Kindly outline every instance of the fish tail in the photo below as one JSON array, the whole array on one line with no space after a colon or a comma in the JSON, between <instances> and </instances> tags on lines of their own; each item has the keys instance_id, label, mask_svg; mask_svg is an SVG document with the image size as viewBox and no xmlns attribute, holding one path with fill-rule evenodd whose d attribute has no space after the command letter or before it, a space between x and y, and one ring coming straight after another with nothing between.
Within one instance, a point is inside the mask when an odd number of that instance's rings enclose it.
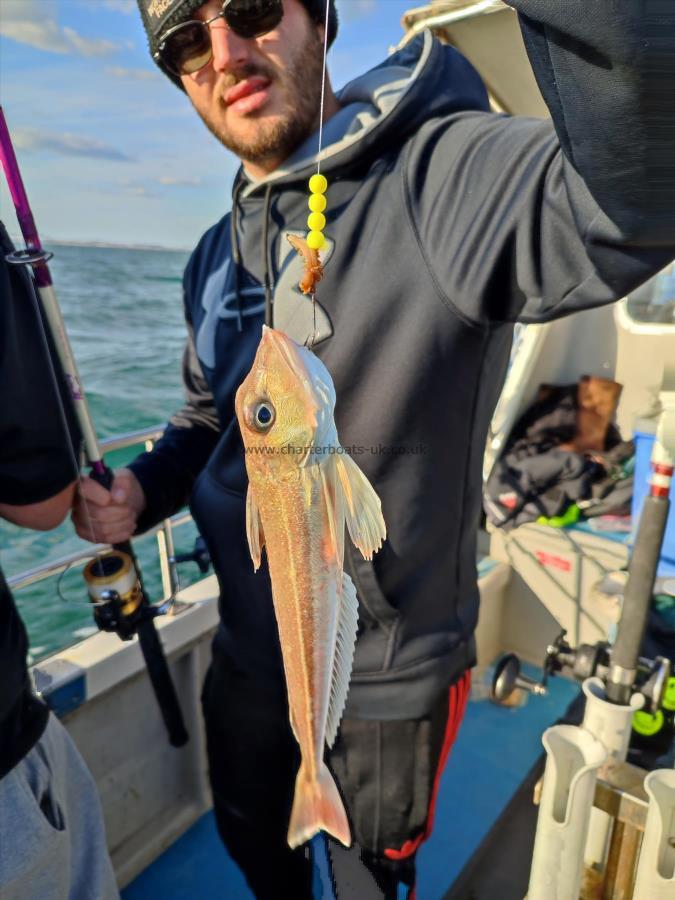
<instances>
[{"instance_id":1,"label":"fish tail","mask_svg":"<svg viewBox=\"0 0 675 900\"><path fill-rule=\"evenodd\" d=\"M318 780L313 780L309 775L307 768L303 762L297 775L294 799L288 834L288 845L294 848L308 841L321 830L330 834L348 848L351 844L350 831L345 809L332 775L325 764L321 763Z\"/></svg>"}]
</instances>

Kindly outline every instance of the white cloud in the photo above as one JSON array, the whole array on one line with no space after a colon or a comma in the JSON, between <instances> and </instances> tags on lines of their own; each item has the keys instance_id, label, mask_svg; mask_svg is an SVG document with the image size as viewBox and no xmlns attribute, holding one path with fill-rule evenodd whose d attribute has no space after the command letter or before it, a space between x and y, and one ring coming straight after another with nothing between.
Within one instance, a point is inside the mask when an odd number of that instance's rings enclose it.
<instances>
[{"instance_id":1,"label":"white cloud","mask_svg":"<svg viewBox=\"0 0 675 900\"><path fill-rule=\"evenodd\" d=\"M127 185L125 188L125 193L131 196L145 198L151 198L157 196L149 190L144 186L140 185Z\"/></svg>"},{"instance_id":2,"label":"white cloud","mask_svg":"<svg viewBox=\"0 0 675 900\"><path fill-rule=\"evenodd\" d=\"M61 155L72 156L79 156L116 161L131 161L130 157L116 148L97 140L70 133L50 133L27 128L19 128L14 131L13 136L16 147L26 151L32 151L47 150Z\"/></svg>"},{"instance_id":3,"label":"white cloud","mask_svg":"<svg viewBox=\"0 0 675 900\"><path fill-rule=\"evenodd\" d=\"M202 183L200 178L194 177L183 177L163 176L158 179L159 184L166 186L179 186L192 187L200 185Z\"/></svg>"},{"instance_id":4,"label":"white cloud","mask_svg":"<svg viewBox=\"0 0 675 900\"><path fill-rule=\"evenodd\" d=\"M156 193L148 188L147 184L141 184L136 180L125 179L114 185L107 186L103 189L105 193L117 194L121 193L126 196L147 199L153 199L157 197Z\"/></svg>"},{"instance_id":5,"label":"white cloud","mask_svg":"<svg viewBox=\"0 0 675 900\"><path fill-rule=\"evenodd\" d=\"M0 34L15 41L49 52L60 54L74 53L88 57L98 57L108 55L117 49L116 44L104 39L92 39L84 37L71 28L59 26L56 20L56 8L50 0L0 0L2 7L0 14Z\"/></svg>"},{"instance_id":6,"label":"white cloud","mask_svg":"<svg viewBox=\"0 0 675 900\"><path fill-rule=\"evenodd\" d=\"M117 66L105 67L105 74L115 78L139 80L154 80L159 78L158 72L143 68L128 68Z\"/></svg>"},{"instance_id":7,"label":"white cloud","mask_svg":"<svg viewBox=\"0 0 675 900\"><path fill-rule=\"evenodd\" d=\"M370 16L377 10L377 4L376 0L341 0L337 7L340 21L347 23Z\"/></svg>"},{"instance_id":8,"label":"white cloud","mask_svg":"<svg viewBox=\"0 0 675 900\"><path fill-rule=\"evenodd\" d=\"M137 6L134 0L103 0L103 4L106 8L126 14L130 14L136 10Z\"/></svg>"},{"instance_id":9,"label":"white cloud","mask_svg":"<svg viewBox=\"0 0 675 900\"><path fill-rule=\"evenodd\" d=\"M68 44L78 53L87 57L98 57L108 55L118 49L117 45L105 39L91 39L83 37L74 30L64 26L61 31Z\"/></svg>"}]
</instances>

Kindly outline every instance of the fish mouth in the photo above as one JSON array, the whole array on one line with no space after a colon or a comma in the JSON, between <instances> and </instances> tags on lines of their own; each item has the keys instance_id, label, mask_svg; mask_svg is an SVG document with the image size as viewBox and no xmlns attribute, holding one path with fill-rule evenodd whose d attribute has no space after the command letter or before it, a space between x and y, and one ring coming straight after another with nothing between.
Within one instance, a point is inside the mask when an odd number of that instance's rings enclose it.
<instances>
[{"instance_id":1,"label":"fish mouth","mask_svg":"<svg viewBox=\"0 0 675 900\"><path fill-rule=\"evenodd\" d=\"M280 356L290 368L296 378L305 383L309 383L308 373L297 351L297 346L294 341L285 334L266 325L263 326L261 346L269 348L274 353Z\"/></svg>"}]
</instances>

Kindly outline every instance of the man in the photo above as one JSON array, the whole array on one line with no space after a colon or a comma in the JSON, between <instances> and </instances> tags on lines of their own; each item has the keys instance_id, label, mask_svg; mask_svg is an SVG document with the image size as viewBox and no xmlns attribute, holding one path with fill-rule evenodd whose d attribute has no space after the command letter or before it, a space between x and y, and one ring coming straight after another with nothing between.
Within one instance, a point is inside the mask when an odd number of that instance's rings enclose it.
<instances>
[{"instance_id":1,"label":"man","mask_svg":"<svg viewBox=\"0 0 675 900\"><path fill-rule=\"evenodd\" d=\"M28 644L25 629L0 569L0 897L6 900L81 898L85 900L110 900L119 896L107 850L102 814L93 779L63 726L33 692L26 663ZM72 505L78 466L69 444L78 447L77 428L63 417L65 386L57 382L30 277L23 268L8 265L4 257L13 250L4 227L0 222L0 517L20 526L44 531L58 526Z\"/></svg>"},{"instance_id":2,"label":"man","mask_svg":"<svg viewBox=\"0 0 675 900\"><path fill-rule=\"evenodd\" d=\"M315 311L296 289L300 271L285 235L306 232L308 178L315 171L325 9L320 0L284 0L282 19L275 18L272 0L225 4L187 0L138 0L152 51L161 68L187 95L209 129L244 164L235 182L232 213L205 234L187 266L184 283L189 338L184 368L188 402L156 447L117 475L115 503L92 483L84 485L99 540L121 540L190 502L219 577L221 623L203 696L215 810L220 834L258 897L310 897L308 861L284 846L298 755L288 724L268 573L253 573L245 535L246 472L233 401L259 343L263 316L301 343L309 339L335 380L337 430L381 498L389 539L371 563L349 549L345 562L359 594L359 630L351 688L337 744L328 757L346 799L357 848L351 854L330 844L339 897L396 896L399 882L414 892L414 854L432 826L435 787L462 715L475 653L473 635L479 611L474 546L481 501L481 461L487 428L507 370L514 321L539 322L616 300L658 270L675 254L675 109L669 80L675 75L673 16L660 4L652 21L642 0L614 3L583 0L512 0L553 122L492 114L479 76L457 52L424 35L336 95L327 82L322 169L328 180L326 269ZM337 17L331 6L328 41L336 37ZM80 511L74 518L83 537L88 533Z\"/></svg>"}]
</instances>

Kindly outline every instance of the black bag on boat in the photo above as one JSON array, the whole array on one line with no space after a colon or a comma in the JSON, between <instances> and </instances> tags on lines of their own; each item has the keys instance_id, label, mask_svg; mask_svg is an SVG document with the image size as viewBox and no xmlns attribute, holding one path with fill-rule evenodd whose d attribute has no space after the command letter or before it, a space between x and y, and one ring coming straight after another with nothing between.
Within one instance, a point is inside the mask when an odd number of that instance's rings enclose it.
<instances>
[{"instance_id":1,"label":"black bag on boat","mask_svg":"<svg viewBox=\"0 0 675 900\"><path fill-rule=\"evenodd\" d=\"M537 519L563 515L571 504L588 500L588 516L623 511L626 505L626 486L632 495L632 478L625 482L620 464L633 454L632 442L622 442L618 431L613 424L608 424L604 451L576 452L573 448L579 429L578 384L562 386L544 386L540 391L540 397L524 414L515 426L503 453L490 474L484 492L484 508L489 521L496 526L507 530ZM623 493L612 494L623 479Z\"/></svg>"}]
</instances>

